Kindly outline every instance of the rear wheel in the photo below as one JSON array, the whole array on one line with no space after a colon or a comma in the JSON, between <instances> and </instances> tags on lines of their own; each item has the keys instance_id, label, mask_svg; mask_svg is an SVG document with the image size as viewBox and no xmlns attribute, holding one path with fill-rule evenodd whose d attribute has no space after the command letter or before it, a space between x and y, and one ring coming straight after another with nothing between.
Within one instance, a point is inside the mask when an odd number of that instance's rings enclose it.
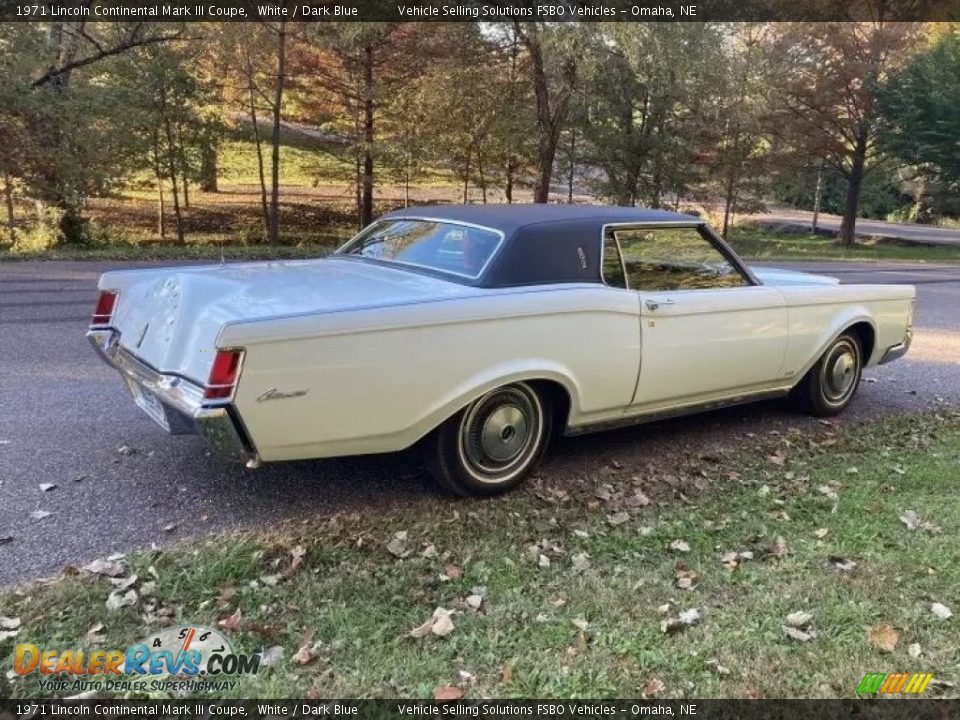
<instances>
[{"instance_id":1,"label":"rear wheel","mask_svg":"<svg viewBox=\"0 0 960 720\"><path fill-rule=\"evenodd\" d=\"M847 332L838 337L792 391L791 396L803 410L817 416L830 416L838 414L848 405L855 393L861 377L862 369L862 353L859 340L854 333Z\"/></svg>"},{"instance_id":2,"label":"rear wheel","mask_svg":"<svg viewBox=\"0 0 960 720\"><path fill-rule=\"evenodd\" d=\"M460 496L481 496L501 493L519 484L538 465L546 450L552 430L552 416L549 399L541 395L529 384L520 382L492 390L449 419L432 434L425 446L425 458L428 470L448 490Z\"/></svg>"}]
</instances>

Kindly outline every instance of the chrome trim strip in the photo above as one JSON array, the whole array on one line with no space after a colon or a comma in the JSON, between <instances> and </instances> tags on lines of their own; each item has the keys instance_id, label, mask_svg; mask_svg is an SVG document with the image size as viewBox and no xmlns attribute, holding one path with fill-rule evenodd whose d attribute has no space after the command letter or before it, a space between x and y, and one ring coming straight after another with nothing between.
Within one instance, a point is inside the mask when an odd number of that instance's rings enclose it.
<instances>
[{"instance_id":1,"label":"chrome trim strip","mask_svg":"<svg viewBox=\"0 0 960 720\"><path fill-rule=\"evenodd\" d=\"M681 406L677 406L664 409L644 412L588 423L576 426L568 426L564 432L564 436L574 436L652 422L745 404L784 397L789 393L790 387L755 392L748 394L741 394L721 399Z\"/></svg>"},{"instance_id":2,"label":"chrome trim strip","mask_svg":"<svg viewBox=\"0 0 960 720\"><path fill-rule=\"evenodd\" d=\"M901 358L908 352L912 343L912 336L913 338L912 328L907 328L904 338L902 342L887 349L877 364L885 364Z\"/></svg>"},{"instance_id":3,"label":"chrome trim strip","mask_svg":"<svg viewBox=\"0 0 960 720\"><path fill-rule=\"evenodd\" d=\"M217 453L222 456L247 462L256 460L256 453L249 448L230 415L227 401L210 402L203 399L203 388L183 378L159 372L120 346L120 333L109 329L89 329L87 337L101 359L131 381L138 384L157 397L167 410L171 434L203 434Z\"/></svg>"},{"instance_id":4,"label":"chrome trim strip","mask_svg":"<svg viewBox=\"0 0 960 720\"><path fill-rule=\"evenodd\" d=\"M328 257L354 258L377 262L387 265L395 265L419 268L446 275L451 275L473 281L479 280L503 246L506 236L501 230L473 223L463 221L423 216L406 216L400 217L378 219L348 241ZM429 222L472 228L489 232L500 237L499 241L479 271L473 275L468 274L422 264L390 259L375 258L349 254L342 252L362 235L379 225L391 222L405 220Z\"/></svg>"}]
</instances>

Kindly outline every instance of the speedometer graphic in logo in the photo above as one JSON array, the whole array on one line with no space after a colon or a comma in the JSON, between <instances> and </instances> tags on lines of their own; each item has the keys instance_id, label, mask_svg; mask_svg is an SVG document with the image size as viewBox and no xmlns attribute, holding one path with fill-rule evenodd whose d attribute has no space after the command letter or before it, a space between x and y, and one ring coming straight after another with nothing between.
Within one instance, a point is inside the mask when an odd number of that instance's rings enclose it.
<instances>
[{"instance_id":1,"label":"speedometer graphic in logo","mask_svg":"<svg viewBox=\"0 0 960 720\"><path fill-rule=\"evenodd\" d=\"M165 656L167 672L172 675L186 675L230 673L223 665L226 658L235 658L236 654L231 641L225 635L214 629L197 625L166 628L143 641L153 658L159 655Z\"/></svg>"}]
</instances>

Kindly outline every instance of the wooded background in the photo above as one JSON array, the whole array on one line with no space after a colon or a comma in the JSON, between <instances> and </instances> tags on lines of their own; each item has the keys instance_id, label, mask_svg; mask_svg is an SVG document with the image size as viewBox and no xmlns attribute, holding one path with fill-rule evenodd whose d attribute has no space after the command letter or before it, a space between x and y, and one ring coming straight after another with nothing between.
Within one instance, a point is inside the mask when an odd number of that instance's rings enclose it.
<instances>
[{"instance_id":1,"label":"wooded background","mask_svg":"<svg viewBox=\"0 0 960 720\"><path fill-rule=\"evenodd\" d=\"M841 242L853 243L856 216L939 223L960 213L960 28L952 23L891 23L879 21L842 23L296 23L285 21L237 23L48 22L0 24L0 171L9 247L111 241L122 236L125 216L150 214L145 234L157 242L185 243L207 223L251 243L302 242L305 223L363 226L387 208L432 199L486 202L599 200L622 205L714 208L724 235L733 217L773 201L844 215ZM249 181L224 188L229 164Z\"/></svg>"}]
</instances>

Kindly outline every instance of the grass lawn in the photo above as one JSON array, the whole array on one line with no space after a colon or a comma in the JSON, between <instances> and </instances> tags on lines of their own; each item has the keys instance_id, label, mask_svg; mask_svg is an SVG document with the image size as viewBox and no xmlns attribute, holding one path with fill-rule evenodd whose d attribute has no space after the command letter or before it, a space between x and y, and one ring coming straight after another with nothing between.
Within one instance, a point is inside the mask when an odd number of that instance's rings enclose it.
<instances>
[{"instance_id":1,"label":"grass lawn","mask_svg":"<svg viewBox=\"0 0 960 720\"><path fill-rule=\"evenodd\" d=\"M960 612L960 503L955 502L960 463L960 414L943 412L839 430L826 422L817 432L771 433L737 452L693 459L697 468L629 468L613 462L571 486L557 487L542 477L504 498L482 501L424 498L422 506L381 515L339 515L263 532L227 535L129 556L125 561L139 597L133 606L107 611L111 582L72 570L56 581L25 586L0 595L1 614L20 619L19 635L0 644L3 668L10 669L15 640L59 648L89 646L91 636L104 648L124 647L171 623L225 624L242 651L266 648L278 660L232 693L243 697L428 697L440 686L459 686L468 697L576 696L745 697L819 696L852 697L864 672L934 672L926 697L957 696L959 618L942 619L931 609L935 602ZM409 636L439 608L452 611L453 631L445 635ZM0 696L39 695L35 677L8 679L0 674ZM789 633L787 616L807 612Z\"/></svg>"},{"instance_id":2,"label":"grass lawn","mask_svg":"<svg viewBox=\"0 0 960 720\"><path fill-rule=\"evenodd\" d=\"M809 233L794 233L780 232L743 226L735 226L730 233L729 243L744 259L769 261L784 260L824 260L952 263L960 262L960 247L910 245L887 242L865 242L861 240L854 247L845 247L837 243L836 238Z\"/></svg>"}]
</instances>

